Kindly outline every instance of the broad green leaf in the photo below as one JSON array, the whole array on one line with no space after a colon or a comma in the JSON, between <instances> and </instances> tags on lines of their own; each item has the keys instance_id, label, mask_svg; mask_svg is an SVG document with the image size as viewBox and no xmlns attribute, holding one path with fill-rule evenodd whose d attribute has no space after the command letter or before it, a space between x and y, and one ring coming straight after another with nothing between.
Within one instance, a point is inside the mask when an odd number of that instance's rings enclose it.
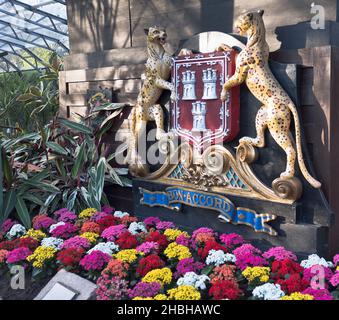
<instances>
[{"instance_id":1,"label":"broad green leaf","mask_svg":"<svg viewBox=\"0 0 339 320\"><path fill-rule=\"evenodd\" d=\"M62 195L62 199L63 203L66 203L67 201L68 194L69 190L67 189L63 191Z\"/></svg>"},{"instance_id":2,"label":"broad green leaf","mask_svg":"<svg viewBox=\"0 0 339 320\"><path fill-rule=\"evenodd\" d=\"M113 181L117 184L121 186L123 186L123 182L122 182L120 177L112 167L107 163L106 163L108 170L109 175Z\"/></svg>"},{"instance_id":3,"label":"broad green leaf","mask_svg":"<svg viewBox=\"0 0 339 320\"><path fill-rule=\"evenodd\" d=\"M58 194L56 197L54 197L52 201L49 205L50 206L49 209L50 212L55 212L59 207L60 209L61 198Z\"/></svg>"},{"instance_id":4,"label":"broad green leaf","mask_svg":"<svg viewBox=\"0 0 339 320\"><path fill-rule=\"evenodd\" d=\"M18 96L16 100L21 102L25 102L30 100L36 97L34 96L36 95L34 95L30 93L26 93L28 94L23 94L19 96Z\"/></svg>"},{"instance_id":5,"label":"broad green leaf","mask_svg":"<svg viewBox=\"0 0 339 320\"><path fill-rule=\"evenodd\" d=\"M31 218L24 200L19 196L17 196L17 200L15 205L16 211L21 221L26 228L29 229L31 228Z\"/></svg>"},{"instance_id":6,"label":"broad green leaf","mask_svg":"<svg viewBox=\"0 0 339 320\"><path fill-rule=\"evenodd\" d=\"M47 169L46 169L42 171L33 175L32 177L27 180L32 183L39 182L45 179L49 176L49 173Z\"/></svg>"},{"instance_id":7,"label":"broad green leaf","mask_svg":"<svg viewBox=\"0 0 339 320\"><path fill-rule=\"evenodd\" d=\"M100 202L102 196L104 185L105 179L106 161L103 157L99 159L99 160L96 171L96 185L97 195L96 199Z\"/></svg>"},{"instance_id":8,"label":"broad green leaf","mask_svg":"<svg viewBox=\"0 0 339 320\"><path fill-rule=\"evenodd\" d=\"M50 141L46 143L46 146L51 149L55 152L60 154L67 155L68 153L64 148L57 143L55 142Z\"/></svg>"},{"instance_id":9,"label":"broad green leaf","mask_svg":"<svg viewBox=\"0 0 339 320\"><path fill-rule=\"evenodd\" d=\"M14 208L17 200L16 193L14 189L7 191L6 194L4 201L3 210L3 221L7 219Z\"/></svg>"},{"instance_id":10,"label":"broad green leaf","mask_svg":"<svg viewBox=\"0 0 339 320\"><path fill-rule=\"evenodd\" d=\"M71 173L71 177L74 179L78 176L80 169L84 161L85 155L85 144L82 144L79 150L79 152L77 156L76 160L73 166Z\"/></svg>"},{"instance_id":11,"label":"broad green leaf","mask_svg":"<svg viewBox=\"0 0 339 320\"><path fill-rule=\"evenodd\" d=\"M55 162L57 169L58 170L60 175L65 179L67 178L67 173L62 161L60 160L62 159L56 159Z\"/></svg>"},{"instance_id":12,"label":"broad green leaf","mask_svg":"<svg viewBox=\"0 0 339 320\"><path fill-rule=\"evenodd\" d=\"M46 76L42 76L41 79L44 80L49 81L56 80L57 78L57 76L55 75L44 75Z\"/></svg>"},{"instance_id":13,"label":"broad green leaf","mask_svg":"<svg viewBox=\"0 0 339 320\"><path fill-rule=\"evenodd\" d=\"M41 92L39 88L33 86L31 87L30 87L29 91L31 92L29 93L35 96L41 96Z\"/></svg>"},{"instance_id":14,"label":"broad green leaf","mask_svg":"<svg viewBox=\"0 0 339 320\"><path fill-rule=\"evenodd\" d=\"M81 187L81 193L86 202L87 202L90 196L86 188L85 187Z\"/></svg>"},{"instance_id":15,"label":"broad green leaf","mask_svg":"<svg viewBox=\"0 0 339 320\"><path fill-rule=\"evenodd\" d=\"M76 190L74 190L70 195L67 202L67 209L70 211L72 211L74 207L75 202L77 195L78 191Z\"/></svg>"},{"instance_id":16,"label":"broad green leaf","mask_svg":"<svg viewBox=\"0 0 339 320\"><path fill-rule=\"evenodd\" d=\"M10 139L3 143L3 147L7 150L6 151L11 147L20 142L27 141L35 141L41 138L40 134L36 133L29 133L20 136L14 139Z\"/></svg>"},{"instance_id":17,"label":"broad green leaf","mask_svg":"<svg viewBox=\"0 0 339 320\"><path fill-rule=\"evenodd\" d=\"M101 203L97 200L94 198L92 199L91 200L91 207L95 208L98 212L99 211L101 210Z\"/></svg>"},{"instance_id":18,"label":"broad green leaf","mask_svg":"<svg viewBox=\"0 0 339 320\"><path fill-rule=\"evenodd\" d=\"M33 117L34 115L39 113L43 111L48 105L48 103L46 103L39 106L40 107L34 108L35 109L31 112L30 116Z\"/></svg>"},{"instance_id":19,"label":"broad green leaf","mask_svg":"<svg viewBox=\"0 0 339 320\"><path fill-rule=\"evenodd\" d=\"M67 127L77 132L86 133L84 134L89 134L91 135L93 133L91 128L88 127L82 124L65 119L59 119L59 120L62 125Z\"/></svg>"},{"instance_id":20,"label":"broad green leaf","mask_svg":"<svg viewBox=\"0 0 339 320\"><path fill-rule=\"evenodd\" d=\"M109 162L115 158L117 156L121 154L128 149L128 145L129 144L125 143L120 145L119 146L116 151L117 152L112 153L108 158L107 156L107 162Z\"/></svg>"},{"instance_id":21,"label":"broad green leaf","mask_svg":"<svg viewBox=\"0 0 339 320\"><path fill-rule=\"evenodd\" d=\"M49 196L48 197L45 201L43 206L40 208L40 212L39 212L40 214L47 210L50 205L57 196L57 194L53 194ZM54 210L50 210L53 212L54 212Z\"/></svg>"},{"instance_id":22,"label":"broad green leaf","mask_svg":"<svg viewBox=\"0 0 339 320\"><path fill-rule=\"evenodd\" d=\"M8 186L11 186L13 181L13 177L12 168L10 164L4 148L1 149L2 157L2 166L1 170L3 170L3 177L6 182Z\"/></svg>"},{"instance_id":23,"label":"broad green leaf","mask_svg":"<svg viewBox=\"0 0 339 320\"><path fill-rule=\"evenodd\" d=\"M127 106L130 106L125 103L105 103L93 108L92 112L97 112L105 110L105 111L109 111L123 108Z\"/></svg>"},{"instance_id":24,"label":"broad green leaf","mask_svg":"<svg viewBox=\"0 0 339 320\"><path fill-rule=\"evenodd\" d=\"M27 181L26 181L25 180L24 185L28 185L27 184L35 188L40 189L47 192L56 193L60 193L60 189L54 185L43 182L33 181L35 182Z\"/></svg>"},{"instance_id":25,"label":"broad green leaf","mask_svg":"<svg viewBox=\"0 0 339 320\"><path fill-rule=\"evenodd\" d=\"M132 180L128 178L123 176L119 176L120 179L124 187L132 187Z\"/></svg>"},{"instance_id":26,"label":"broad green leaf","mask_svg":"<svg viewBox=\"0 0 339 320\"><path fill-rule=\"evenodd\" d=\"M105 193L102 194L101 202L102 204L107 205L109 206L110 204L107 197Z\"/></svg>"},{"instance_id":27,"label":"broad green leaf","mask_svg":"<svg viewBox=\"0 0 339 320\"><path fill-rule=\"evenodd\" d=\"M122 109L118 110L115 111L104 120L100 126L100 130L102 130L107 124L108 123L121 113Z\"/></svg>"},{"instance_id":28,"label":"broad green leaf","mask_svg":"<svg viewBox=\"0 0 339 320\"><path fill-rule=\"evenodd\" d=\"M24 193L26 194L22 195L22 198L36 204L40 206L44 206L44 201L38 197L33 194L28 193Z\"/></svg>"}]
</instances>

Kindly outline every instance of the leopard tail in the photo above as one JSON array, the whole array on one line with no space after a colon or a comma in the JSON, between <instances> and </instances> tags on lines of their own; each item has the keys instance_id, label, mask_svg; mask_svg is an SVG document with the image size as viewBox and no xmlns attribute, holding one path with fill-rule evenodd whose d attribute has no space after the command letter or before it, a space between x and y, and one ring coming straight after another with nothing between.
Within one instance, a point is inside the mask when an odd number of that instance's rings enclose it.
<instances>
[{"instance_id":1,"label":"leopard tail","mask_svg":"<svg viewBox=\"0 0 339 320\"><path fill-rule=\"evenodd\" d=\"M315 188L319 188L321 187L321 183L317 180L311 176L306 167L303 157L301 139L301 129L299 117L297 110L294 104L290 102L289 107L289 108L293 115L295 126L296 144L297 152L297 156L299 167L304 177L310 184L312 186Z\"/></svg>"}]
</instances>

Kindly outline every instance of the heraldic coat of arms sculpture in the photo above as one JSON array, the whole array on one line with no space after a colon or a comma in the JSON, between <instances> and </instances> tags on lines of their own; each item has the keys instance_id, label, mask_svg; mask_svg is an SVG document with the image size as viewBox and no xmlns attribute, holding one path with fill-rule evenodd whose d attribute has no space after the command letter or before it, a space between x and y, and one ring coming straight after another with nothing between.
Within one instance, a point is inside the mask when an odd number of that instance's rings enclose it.
<instances>
[{"instance_id":1,"label":"heraldic coat of arms sculpture","mask_svg":"<svg viewBox=\"0 0 339 320\"><path fill-rule=\"evenodd\" d=\"M221 221L233 224L242 224L252 227L253 231L276 235L278 234L267 222L277 219L276 213L285 218L287 222L295 222L297 214L297 202L303 194L303 184L294 170L294 160L297 153L302 176L314 187L319 188L320 183L310 176L306 168L301 147L301 128L297 108L292 109L292 113L296 123L297 150L294 149L292 137L288 150L272 136L285 151L285 156L270 153L278 163L273 174L266 175L261 172L262 164L258 164L259 152L265 144L257 144L255 139L247 137L269 125L266 121L262 128L258 127L263 112L277 112L273 109L249 106L249 100L258 104L247 90L240 95L240 84L244 82L249 75L254 82L266 81L261 73L254 75L252 65L265 64L264 68L274 81L273 88L269 87L272 96L282 96L293 103L268 66L268 47L261 48L260 43L266 43L262 17L263 10L241 16L243 32L248 36L246 45L229 35L225 35L229 42L201 52L184 50L172 58L171 83L171 101L169 105L169 130L166 140L157 141L159 152L165 155L165 160L158 169L145 176L137 183L141 196L139 203L150 207L160 206L177 211L184 205L217 211ZM273 117L277 123L288 124L284 132L288 132L291 118L290 112L285 112L280 119ZM313 200L319 203L321 196L316 190L307 186L308 194L314 193ZM247 88L258 98L251 81ZM263 162L270 160L264 152ZM150 183L155 183L151 189L145 188ZM271 139L269 144L278 150ZM178 144L173 143L173 137L178 139ZM233 46L231 42L237 42L238 46ZM288 169L285 175L283 166ZM158 191L160 185L164 191ZM240 97L244 98L241 106ZM237 201L238 208L232 201ZM253 51L257 44L257 52Z\"/></svg>"}]
</instances>

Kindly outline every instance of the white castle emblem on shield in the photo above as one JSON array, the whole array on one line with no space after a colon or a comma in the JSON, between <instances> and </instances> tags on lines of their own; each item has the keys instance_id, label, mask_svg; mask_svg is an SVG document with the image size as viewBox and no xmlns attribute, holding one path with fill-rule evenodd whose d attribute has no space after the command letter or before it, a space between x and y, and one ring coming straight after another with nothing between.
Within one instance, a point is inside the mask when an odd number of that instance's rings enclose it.
<instances>
[{"instance_id":1,"label":"white castle emblem on shield","mask_svg":"<svg viewBox=\"0 0 339 320\"><path fill-rule=\"evenodd\" d=\"M196 101L198 102L192 103L192 104L193 126L192 131L205 131L206 129L205 119L206 115L206 102Z\"/></svg>"},{"instance_id":2,"label":"white castle emblem on shield","mask_svg":"<svg viewBox=\"0 0 339 320\"><path fill-rule=\"evenodd\" d=\"M202 80L204 84L203 96L202 99L209 100L213 99L217 99L216 88L217 75L217 71L215 69L209 68L204 70L203 71L203 75Z\"/></svg>"},{"instance_id":3,"label":"white castle emblem on shield","mask_svg":"<svg viewBox=\"0 0 339 320\"><path fill-rule=\"evenodd\" d=\"M189 71L182 72L183 91L183 95L182 100L195 100L196 98L195 87L196 79L195 75L195 71L193 71L187 70Z\"/></svg>"}]
</instances>

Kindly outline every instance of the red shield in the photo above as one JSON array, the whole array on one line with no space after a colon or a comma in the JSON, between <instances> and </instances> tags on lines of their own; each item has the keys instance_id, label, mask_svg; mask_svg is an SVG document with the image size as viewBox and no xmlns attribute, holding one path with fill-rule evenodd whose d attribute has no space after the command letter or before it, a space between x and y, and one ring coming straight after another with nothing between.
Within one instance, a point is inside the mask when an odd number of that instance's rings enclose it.
<instances>
[{"instance_id":1,"label":"red shield","mask_svg":"<svg viewBox=\"0 0 339 320\"><path fill-rule=\"evenodd\" d=\"M176 95L176 100L171 102L171 130L182 138L190 142L200 149L207 143L213 144L232 140L238 134L239 128L239 87L235 87L230 90L228 98L225 102L221 102L220 95L222 90L222 86L226 81L230 77L234 74L235 68L235 60L236 52L233 50L225 52L217 52L175 57L173 62L172 77L172 81L175 85Z\"/></svg>"}]
</instances>

